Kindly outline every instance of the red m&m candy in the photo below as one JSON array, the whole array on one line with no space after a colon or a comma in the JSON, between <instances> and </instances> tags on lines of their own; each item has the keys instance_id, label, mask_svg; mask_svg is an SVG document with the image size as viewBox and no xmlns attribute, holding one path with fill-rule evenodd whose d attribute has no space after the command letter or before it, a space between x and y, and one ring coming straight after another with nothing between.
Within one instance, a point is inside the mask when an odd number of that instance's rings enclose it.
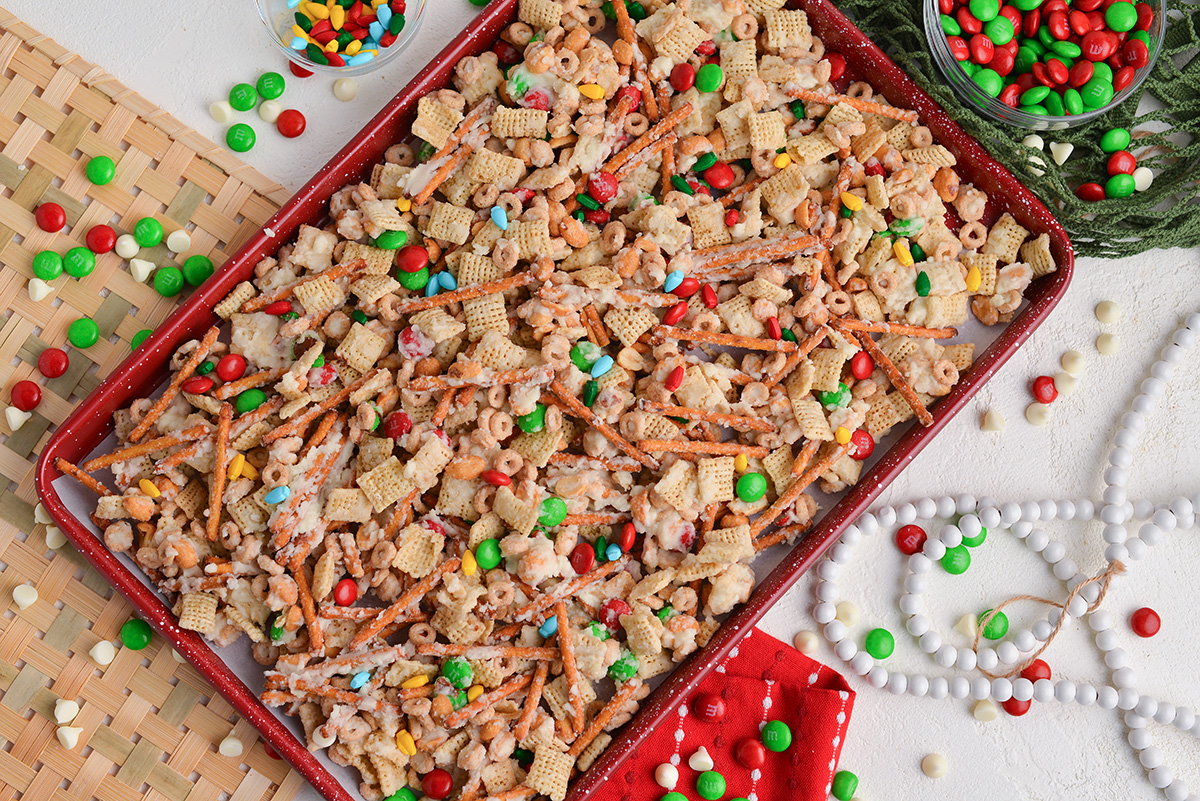
<instances>
[{"instance_id":1,"label":"red m&m candy","mask_svg":"<svg viewBox=\"0 0 1200 801\"><path fill-rule=\"evenodd\" d=\"M605 203L611 200L616 196L618 189L618 181L612 173L600 171L590 175L588 182L588 194L599 203Z\"/></svg>"},{"instance_id":2,"label":"red m&m candy","mask_svg":"<svg viewBox=\"0 0 1200 801\"><path fill-rule=\"evenodd\" d=\"M208 376L194 376L186 380L182 385L182 390L188 394L199 395L206 393L213 387L214 383L212 378Z\"/></svg>"},{"instance_id":3,"label":"red m&m candy","mask_svg":"<svg viewBox=\"0 0 1200 801\"><path fill-rule=\"evenodd\" d=\"M409 415L402 411L397 411L388 416L384 423L384 434L391 439L397 439L407 434L412 428L412 421Z\"/></svg>"},{"instance_id":4,"label":"red m&m candy","mask_svg":"<svg viewBox=\"0 0 1200 801\"><path fill-rule=\"evenodd\" d=\"M490 485L498 487L511 485L512 481L510 476L498 470L487 470L480 473L480 478Z\"/></svg>"},{"instance_id":5,"label":"red m&m candy","mask_svg":"<svg viewBox=\"0 0 1200 801\"><path fill-rule=\"evenodd\" d=\"M870 354L864 350L860 350L852 357L850 366L852 375L858 380L864 380L870 377L875 367L874 361Z\"/></svg>"},{"instance_id":6,"label":"red m&m candy","mask_svg":"<svg viewBox=\"0 0 1200 801\"><path fill-rule=\"evenodd\" d=\"M718 162L705 169L703 175L704 179L708 184L717 189L725 189L732 185L734 178L734 174L732 169L726 162Z\"/></svg>"},{"instance_id":7,"label":"red m&m candy","mask_svg":"<svg viewBox=\"0 0 1200 801\"><path fill-rule=\"evenodd\" d=\"M398 268L405 273L417 273L429 264L429 256L427 251L422 245L410 244L403 247L398 251L396 259Z\"/></svg>"},{"instance_id":8,"label":"red m&m candy","mask_svg":"<svg viewBox=\"0 0 1200 801\"><path fill-rule=\"evenodd\" d=\"M670 73L669 82L673 89L677 92L684 92L691 88L695 83L696 71L690 64L684 63L675 66Z\"/></svg>"},{"instance_id":9,"label":"red m&m candy","mask_svg":"<svg viewBox=\"0 0 1200 801\"><path fill-rule=\"evenodd\" d=\"M1057 398L1058 394L1053 378L1049 376L1040 376L1034 380L1032 387L1032 393L1037 401L1044 404L1048 404L1052 402Z\"/></svg>"},{"instance_id":10,"label":"red m&m candy","mask_svg":"<svg viewBox=\"0 0 1200 801\"><path fill-rule=\"evenodd\" d=\"M48 348L38 356L38 369L46 378L56 378L62 376L66 371L69 365L69 359L66 353L58 348Z\"/></svg>"},{"instance_id":11,"label":"red m&m candy","mask_svg":"<svg viewBox=\"0 0 1200 801\"><path fill-rule=\"evenodd\" d=\"M1025 715L1031 707L1031 701L1027 700L1019 700L1015 698L1011 698L1000 703L1001 707L1010 715L1015 717Z\"/></svg>"},{"instance_id":12,"label":"red m&m candy","mask_svg":"<svg viewBox=\"0 0 1200 801\"><path fill-rule=\"evenodd\" d=\"M1130 617L1130 625L1135 634L1143 638L1152 637L1158 633L1161 627L1161 618L1154 610L1148 607L1142 607L1135 611Z\"/></svg>"},{"instance_id":13,"label":"red m&m candy","mask_svg":"<svg viewBox=\"0 0 1200 801\"><path fill-rule=\"evenodd\" d=\"M342 578L334 588L334 599L337 604L344 607L351 606L356 602L358 592L356 582L350 578Z\"/></svg>"},{"instance_id":14,"label":"red m&m candy","mask_svg":"<svg viewBox=\"0 0 1200 801\"><path fill-rule=\"evenodd\" d=\"M619 618L624 615L630 614L632 610L628 603L622 599L618 598L610 598L602 603L598 611L598 617L601 623L609 629L613 631L619 630L621 626Z\"/></svg>"},{"instance_id":15,"label":"red m&m candy","mask_svg":"<svg viewBox=\"0 0 1200 801\"><path fill-rule=\"evenodd\" d=\"M39 228L44 231L52 233L60 231L65 225L66 221L64 209L58 204L49 202L40 204L35 211L35 220Z\"/></svg>"},{"instance_id":16,"label":"red m&m candy","mask_svg":"<svg viewBox=\"0 0 1200 801\"><path fill-rule=\"evenodd\" d=\"M633 547L636 537L636 528L632 522L626 522L623 526L617 540L617 544L623 552L629 552Z\"/></svg>"},{"instance_id":17,"label":"red m&m candy","mask_svg":"<svg viewBox=\"0 0 1200 801\"><path fill-rule=\"evenodd\" d=\"M1033 682L1043 679L1048 680L1052 678L1052 672L1050 667L1043 659L1037 659L1021 671L1020 677Z\"/></svg>"},{"instance_id":18,"label":"red m&m candy","mask_svg":"<svg viewBox=\"0 0 1200 801\"><path fill-rule=\"evenodd\" d=\"M921 551L927 538L927 534L920 526L914 525L906 525L898 530L896 536L896 543L901 552L907 555L912 555Z\"/></svg>"},{"instance_id":19,"label":"red m&m candy","mask_svg":"<svg viewBox=\"0 0 1200 801\"><path fill-rule=\"evenodd\" d=\"M569 560L572 567L577 574L582 575L591 571L595 563L595 549L586 542L579 542L570 553Z\"/></svg>"},{"instance_id":20,"label":"red m&m candy","mask_svg":"<svg viewBox=\"0 0 1200 801\"><path fill-rule=\"evenodd\" d=\"M88 249L97 254L108 253L114 249L117 237L115 232L110 226L104 225L95 225L87 232L85 240Z\"/></svg>"},{"instance_id":21,"label":"red m&m candy","mask_svg":"<svg viewBox=\"0 0 1200 801\"><path fill-rule=\"evenodd\" d=\"M875 442L869 432L863 429L856 429L851 436L851 444L852 448L850 452L851 457L860 461L867 459L872 455L875 446Z\"/></svg>"},{"instance_id":22,"label":"red m&m candy","mask_svg":"<svg viewBox=\"0 0 1200 801\"><path fill-rule=\"evenodd\" d=\"M279 114L276 120L276 125L277 129L281 135L287 138L295 138L300 136L306 128L306 119L300 111L293 109L287 109Z\"/></svg>"},{"instance_id":23,"label":"red m&m candy","mask_svg":"<svg viewBox=\"0 0 1200 801\"><path fill-rule=\"evenodd\" d=\"M706 722L719 722L724 718L726 711L726 705L719 695L712 693L703 693L692 700L692 711L697 717Z\"/></svg>"},{"instance_id":24,"label":"red m&m candy","mask_svg":"<svg viewBox=\"0 0 1200 801\"><path fill-rule=\"evenodd\" d=\"M218 361L215 371L218 377L225 382L230 382L239 379L244 375L246 368L246 362L245 358L238 354L227 354Z\"/></svg>"},{"instance_id":25,"label":"red m&m candy","mask_svg":"<svg viewBox=\"0 0 1200 801\"><path fill-rule=\"evenodd\" d=\"M421 780L422 788L426 796L439 801L449 795L453 787L453 781L451 775L443 769L437 768L424 775Z\"/></svg>"},{"instance_id":26,"label":"red m&m candy","mask_svg":"<svg viewBox=\"0 0 1200 801\"><path fill-rule=\"evenodd\" d=\"M759 740L747 738L739 742L735 749L735 757L739 764L749 770L754 770L762 767L765 762L765 749Z\"/></svg>"},{"instance_id":27,"label":"red m&m candy","mask_svg":"<svg viewBox=\"0 0 1200 801\"><path fill-rule=\"evenodd\" d=\"M27 412L32 410L39 405L41 398L41 388L37 383L27 380L23 380L14 385L11 392L11 402L18 410Z\"/></svg>"}]
</instances>

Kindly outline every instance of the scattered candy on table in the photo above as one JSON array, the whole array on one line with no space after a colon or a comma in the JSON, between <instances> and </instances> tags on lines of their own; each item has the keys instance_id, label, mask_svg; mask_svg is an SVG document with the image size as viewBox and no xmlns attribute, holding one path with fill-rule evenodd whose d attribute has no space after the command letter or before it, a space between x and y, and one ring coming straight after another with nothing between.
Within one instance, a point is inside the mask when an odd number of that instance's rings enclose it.
<instances>
[{"instance_id":1,"label":"scattered candy on table","mask_svg":"<svg viewBox=\"0 0 1200 801\"><path fill-rule=\"evenodd\" d=\"M819 638L817 634L810 630L802 630L795 635L793 639L793 645L799 652L808 655L815 653L819 644Z\"/></svg>"},{"instance_id":2,"label":"scattered candy on table","mask_svg":"<svg viewBox=\"0 0 1200 801\"><path fill-rule=\"evenodd\" d=\"M51 233L55 233L63 229L66 223L66 217L64 209L58 203L47 202L39 204L35 212L35 222L41 230Z\"/></svg>"},{"instance_id":3,"label":"scattered candy on table","mask_svg":"<svg viewBox=\"0 0 1200 801\"><path fill-rule=\"evenodd\" d=\"M5 421L10 430L15 433L27 422L32 418L31 412L22 411L14 406L7 406L5 409Z\"/></svg>"},{"instance_id":4,"label":"scattered candy on table","mask_svg":"<svg viewBox=\"0 0 1200 801\"><path fill-rule=\"evenodd\" d=\"M333 94L339 100L345 102L353 101L357 96L358 90L358 86L357 82L349 78L342 78L335 81L333 85Z\"/></svg>"},{"instance_id":5,"label":"scattered candy on table","mask_svg":"<svg viewBox=\"0 0 1200 801\"><path fill-rule=\"evenodd\" d=\"M184 229L177 229L169 234L166 239L166 245L169 250L175 253L184 253L191 247L191 238L189 233Z\"/></svg>"},{"instance_id":6,"label":"scattered candy on table","mask_svg":"<svg viewBox=\"0 0 1200 801\"><path fill-rule=\"evenodd\" d=\"M663 763L658 766L655 771L655 781L661 787L668 790L674 789L678 782L679 774L676 767L667 763Z\"/></svg>"},{"instance_id":7,"label":"scattered candy on table","mask_svg":"<svg viewBox=\"0 0 1200 801\"><path fill-rule=\"evenodd\" d=\"M279 117L284 110L283 105L276 100L265 100L259 104L257 112L260 119L269 124L276 124Z\"/></svg>"},{"instance_id":8,"label":"scattered candy on table","mask_svg":"<svg viewBox=\"0 0 1200 801\"><path fill-rule=\"evenodd\" d=\"M140 283L144 283L154 272L156 268L155 264L150 261L138 258L133 258L129 260L129 266L132 277Z\"/></svg>"},{"instance_id":9,"label":"scattered candy on table","mask_svg":"<svg viewBox=\"0 0 1200 801\"><path fill-rule=\"evenodd\" d=\"M773 720L766 723L761 732L761 740L766 749L777 753L785 751L791 746L793 737L790 727L781 720Z\"/></svg>"},{"instance_id":10,"label":"scattered candy on table","mask_svg":"<svg viewBox=\"0 0 1200 801\"><path fill-rule=\"evenodd\" d=\"M231 757L238 757L242 755L244 750L244 745L240 739L231 733L222 739L218 747L218 751L222 756Z\"/></svg>"},{"instance_id":11,"label":"scattered candy on table","mask_svg":"<svg viewBox=\"0 0 1200 801\"><path fill-rule=\"evenodd\" d=\"M43 300L51 294L52 290L50 286L45 280L35 277L28 282L27 289L30 298L35 302L39 302Z\"/></svg>"},{"instance_id":12,"label":"scattered candy on table","mask_svg":"<svg viewBox=\"0 0 1200 801\"><path fill-rule=\"evenodd\" d=\"M149 624L145 621L134 617L122 625L119 634L122 643L131 650L141 650L147 647L152 639L152 630Z\"/></svg>"},{"instance_id":13,"label":"scattered candy on table","mask_svg":"<svg viewBox=\"0 0 1200 801\"><path fill-rule=\"evenodd\" d=\"M233 151L239 153L247 152L254 147L256 140L256 135L252 127L244 123L236 123L229 128L226 134L226 144Z\"/></svg>"},{"instance_id":14,"label":"scattered candy on table","mask_svg":"<svg viewBox=\"0 0 1200 801\"><path fill-rule=\"evenodd\" d=\"M85 242L90 251L98 255L110 252L114 249L117 238L115 231L109 225L97 225L90 228L85 237Z\"/></svg>"},{"instance_id":15,"label":"scattered candy on table","mask_svg":"<svg viewBox=\"0 0 1200 801\"><path fill-rule=\"evenodd\" d=\"M64 749L71 750L75 749L79 744L80 738L83 732L82 727L64 726L59 726L56 730L56 737Z\"/></svg>"},{"instance_id":16,"label":"scattered candy on table","mask_svg":"<svg viewBox=\"0 0 1200 801\"><path fill-rule=\"evenodd\" d=\"M300 111L293 109L287 109L278 114L275 120L275 124L278 131L281 135L287 138L295 138L300 136L304 131L306 127L306 119Z\"/></svg>"},{"instance_id":17,"label":"scattered candy on table","mask_svg":"<svg viewBox=\"0 0 1200 801\"><path fill-rule=\"evenodd\" d=\"M706 747L701 746L689 757L688 764L691 769L700 772L708 771L712 769L715 764L713 759Z\"/></svg>"},{"instance_id":18,"label":"scattered candy on table","mask_svg":"<svg viewBox=\"0 0 1200 801\"><path fill-rule=\"evenodd\" d=\"M835 618L848 627L856 625L860 619L861 615L859 607L852 601L843 601L838 604L835 609Z\"/></svg>"},{"instance_id":19,"label":"scattered candy on table","mask_svg":"<svg viewBox=\"0 0 1200 801\"><path fill-rule=\"evenodd\" d=\"M130 234L123 234L117 237L114 249L117 255L123 259L131 259L137 256L140 248L135 238Z\"/></svg>"},{"instance_id":20,"label":"scattered candy on table","mask_svg":"<svg viewBox=\"0 0 1200 801\"><path fill-rule=\"evenodd\" d=\"M921 766L922 771L927 777L936 779L944 777L948 771L948 762L945 756L937 753L933 753L926 756L922 759Z\"/></svg>"},{"instance_id":21,"label":"scattered candy on table","mask_svg":"<svg viewBox=\"0 0 1200 801\"><path fill-rule=\"evenodd\" d=\"M50 347L46 349L39 355L37 363L39 371L47 378L58 378L65 373L69 365L69 358L65 351L59 348Z\"/></svg>"},{"instance_id":22,"label":"scattered candy on table","mask_svg":"<svg viewBox=\"0 0 1200 801\"><path fill-rule=\"evenodd\" d=\"M111 664L115 657L116 651L112 643L108 641L100 641L89 650L89 657L99 665L104 666Z\"/></svg>"},{"instance_id":23,"label":"scattered candy on table","mask_svg":"<svg viewBox=\"0 0 1200 801\"><path fill-rule=\"evenodd\" d=\"M1033 396L1039 403L1046 404L1052 403L1057 397L1058 393L1053 377L1044 375L1038 377L1032 382L1031 391Z\"/></svg>"},{"instance_id":24,"label":"scattered candy on table","mask_svg":"<svg viewBox=\"0 0 1200 801\"><path fill-rule=\"evenodd\" d=\"M1130 617L1130 627L1137 636L1144 638L1154 637L1161 629L1161 619L1157 612L1148 607L1143 607L1136 610Z\"/></svg>"},{"instance_id":25,"label":"scattered candy on table","mask_svg":"<svg viewBox=\"0 0 1200 801\"><path fill-rule=\"evenodd\" d=\"M76 701L60 698L56 699L53 712L56 723L60 725L70 724L76 717L81 709Z\"/></svg>"},{"instance_id":26,"label":"scattered candy on table","mask_svg":"<svg viewBox=\"0 0 1200 801\"><path fill-rule=\"evenodd\" d=\"M10 396L13 405L22 411L31 411L40 404L42 392L40 387L36 382L28 380L22 380L13 385Z\"/></svg>"},{"instance_id":27,"label":"scattered candy on table","mask_svg":"<svg viewBox=\"0 0 1200 801\"><path fill-rule=\"evenodd\" d=\"M75 347L79 349L86 349L97 343L99 339L99 329L97 324L89 318L79 318L70 324L68 328L68 340Z\"/></svg>"},{"instance_id":28,"label":"scattered candy on table","mask_svg":"<svg viewBox=\"0 0 1200 801\"><path fill-rule=\"evenodd\" d=\"M695 697L692 702L692 710L699 719L709 722L719 722L724 718L726 711L725 703L718 694L706 693Z\"/></svg>"},{"instance_id":29,"label":"scattered candy on table","mask_svg":"<svg viewBox=\"0 0 1200 801\"><path fill-rule=\"evenodd\" d=\"M93 185L100 186L106 185L112 181L115 176L115 164L113 160L106 156L98 156L90 159L85 170L88 179Z\"/></svg>"},{"instance_id":30,"label":"scattered candy on table","mask_svg":"<svg viewBox=\"0 0 1200 801\"><path fill-rule=\"evenodd\" d=\"M13 588L12 593L12 597L14 602L19 609L26 610L38 601L38 591L32 584L21 584Z\"/></svg>"},{"instance_id":31,"label":"scattered candy on table","mask_svg":"<svg viewBox=\"0 0 1200 801\"><path fill-rule=\"evenodd\" d=\"M1120 344L1119 338L1115 334L1109 333L1102 333L1095 339L1095 348L1103 355L1113 355L1119 350Z\"/></svg>"}]
</instances>

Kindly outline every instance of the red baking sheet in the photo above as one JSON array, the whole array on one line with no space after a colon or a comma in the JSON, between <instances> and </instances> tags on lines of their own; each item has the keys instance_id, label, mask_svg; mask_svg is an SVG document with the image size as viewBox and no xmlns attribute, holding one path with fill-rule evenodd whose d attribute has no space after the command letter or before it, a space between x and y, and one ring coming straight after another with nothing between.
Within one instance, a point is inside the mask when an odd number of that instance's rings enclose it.
<instances>
[{"instance_id":1,"label":"red baking sheet","mask_svg":"<svg viewBox=\"0 0 1200 801\"><path fill-rule=\"evenodd\" d=\"M289 241L302 223L319 224L330 196L348 182L363 179L389 146L408 137L418 98L447 85L460 58L487 50L504 27L515 19L517 0L496 0L339 152L283 208L76 409L44 448L37 470L37 489L45 508L84 555L188 661L192 663L262 736L330 801L351 801L354 797L260 701L196 633L179 629L173 614L152 591L105 547L101 539L68 511L52 483L60 474L52 465L57 456L76 462L94 450L111 431L113 412L152 392L165 377L171 355L186 340L197 337L218 320L211 309L238 283L249 278L256 263ZM1073 253L1066 235L1049 211L976 143L827 0L799 0L790 6L807 10L810 25L829 50L844 54L851 70L896 104L916 109L937 140L956 154L959 175L989 193L996 214L1007 211L1035 234L1048 233L1058 271L1033 283L1026 294L1029 303L977 360L957 386L932 409L934 424L926 429L914 424L757 587L750 601L731 616L708 645L681 665L648 697L641 710L597 763L573 783L568 801L581 801L595 794L607 778L837 538L847 524L861 513L1030 335L1063 296L1072 275Z\"/></svg>"}]
</instances>

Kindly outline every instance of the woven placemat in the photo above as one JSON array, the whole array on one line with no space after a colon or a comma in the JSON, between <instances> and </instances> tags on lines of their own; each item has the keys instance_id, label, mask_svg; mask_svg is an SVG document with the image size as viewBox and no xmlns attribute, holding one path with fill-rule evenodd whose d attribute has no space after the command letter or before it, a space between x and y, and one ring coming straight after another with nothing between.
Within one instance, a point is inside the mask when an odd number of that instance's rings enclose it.
<instances>
[{"instance_id":1,"label":"woven placemat","mask_svg":"<svg viewBox=\"0 0 1200 801\"><path fill-rule=\"evenodd\" d=\"M124 234L140 218L153 215L169 231L187 226L193 243L189 253L173 257L161 246L141 255L161 265L200 252L220 265L287 200L288 191L85 61L0 8L0 374L0 404L8 405L12 384L27 378L41 383L43 397L32 418L14 433L0 420L0 602L0 799L139 801L291 801L303 782L285 763L268 756L256 734L191 666L178 662L160 637L142 651L120 648L113 664L99 669L87 653L100 640L115 640L132 607L69 545L55 552L46 546L45 527L34 523L34 467L38 452L74 405L130 353L130 339L141 329L156 327L176 304L131 277L123 260L111 253L98 257L94 273L81 280L60 277L51 296L35 304L26 290L34 254L48 248L60 253L81 244L88 228L105 222ZM83 744L68 752L56 740L53 709L56 698L77 700ZM86 315L100 326L101 341L82 352L65 344L68 324ZM37 356L49 346L64 347L71 358L69 371L48 381L35 368ZM50 200L64 207L69 228L54 235L37 229L32 210ZM92 186L83 172L88 158L107 154L117 162L116 179L104 187ZM23 612L11 600L12 588L27 581L36 585L40 599ZM246 747L241 757L221 757L215 745L233 730Z\"/></svg>"}]
</instances>

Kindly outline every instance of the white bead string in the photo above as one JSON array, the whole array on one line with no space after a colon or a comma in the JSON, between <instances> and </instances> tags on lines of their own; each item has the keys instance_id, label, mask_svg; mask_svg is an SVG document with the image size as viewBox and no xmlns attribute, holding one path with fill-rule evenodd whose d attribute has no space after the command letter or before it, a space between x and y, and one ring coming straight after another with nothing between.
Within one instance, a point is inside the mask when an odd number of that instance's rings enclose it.
<instances>
[{"instance_id":1,"label":"white bead string","mask_svg":"<svg viewBox=\"0 0 1200 801\"><path fill-rule=\"evenodd\" d=\"M986 528L989 535L1007 530L1044 559L1068 591L1086 579L1061 543L1035 524L1039 522L1100 519L1107 562L1139 560L1168 533L1195 527L1200 496L1178 496L1164 503L1128 499L1126 484L1134 450L1185 351L1193 346L1200 328L1200 313L1191 313L1164 348L1119 424L1103 475L1102 503L1072 500L1014 503L970 496L929 498L882 508L858 517L816 568L814 619L839 658L873 687L886 688L893 694L935 698L1055 701L1122 710L1128 740L1153 787L1162 790L1168 801L1200 801L1165 763L1146 726L1151 720L1200 737L1200 717L1191 710L1140 693L1136 688L1137 676L1113 626L1112 614L1103 609L1087 612L1101 591L1097 583L1085 587L1065 609L1056 609L1027 629L1007 632L995 647L959 648L943 641L924 609L927 574L947 551ZM1015 664L1048 638L1062 615L1067 616L1064 627L1085 616L1111 677L1111 684L1099 686L1067 680L954 676L950 679L890 671L848 637L847 625L837 618L839 591L836 581L861 538L916 522L959 517L928 536L920 552L909 556L898 606L906 617L905 627L920 649L942 667L968 671ZM1129 533L1133 523L1139 523L1136 536Z\"/></svg>"}]
</instances>

